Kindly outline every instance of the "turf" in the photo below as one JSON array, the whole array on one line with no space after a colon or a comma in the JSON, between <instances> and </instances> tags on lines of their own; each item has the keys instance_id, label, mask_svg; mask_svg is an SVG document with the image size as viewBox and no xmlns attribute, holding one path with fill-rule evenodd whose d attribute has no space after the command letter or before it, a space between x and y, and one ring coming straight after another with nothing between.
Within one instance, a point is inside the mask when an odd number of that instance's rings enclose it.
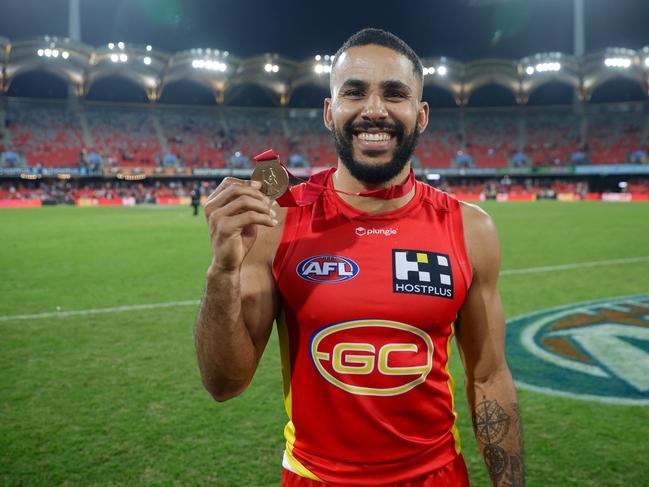
<instances>
[{"instance_id":1,"label":"turf","mask_svg":"<svg viewBox=\"0 0 649 487\"><path fill-rule=\"evenodd\" d=\"M178 305L173 307L60 318L0 321L0 485L189 485L254 486L278 485L281 472L282 433L284 417L277 338L274 334L252 385L241 397L222 404L214 403L200 384L192 342L196 305ZM189 207L81 208L40 208L0 211L0 297L0 316L199 299L210 254L204 219L192 217ZM649 407L618 406L547 396L523 390L519 391L524 424L528 486L646 486L646 460L649 456ZM484 204L499 228L503 252L502 269L511 269L649 255L649 204L630 204L537 202L533 204ZM581 301L649 292L649 261L639 263L501 277L500 289L508 316ZM487 478L473 438L461 387L461 367L455 353L451 367L458 382L457 402L463 446L474 486L487 485Z\"/></svg>"}]
</instances>

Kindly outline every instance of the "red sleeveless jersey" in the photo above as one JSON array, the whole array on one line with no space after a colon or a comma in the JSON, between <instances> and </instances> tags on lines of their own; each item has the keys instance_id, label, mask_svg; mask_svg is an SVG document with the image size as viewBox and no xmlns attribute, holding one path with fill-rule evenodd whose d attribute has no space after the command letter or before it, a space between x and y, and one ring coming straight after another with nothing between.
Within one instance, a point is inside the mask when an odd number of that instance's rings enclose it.
<instances>
[{"instance_id":1,"label":"red sleeveless jersey","mask_svg":"<svg viewBox=\"0 0 649 487\"><path fill-rule=\"evenodd\" d=\"M284 382L285 405L289 420L285 429L286 447L284 466L302 476L333 484L370 486L401 482L430 473L454 460L460 451L453 400L453 382L448 370L453 324L471 282L471 269L465 249L460 204L452 197L417 181L414 199L398 210L374 215L359 211L344 202L334 191L324 191L311 205L288 208L282 237L272 266L282 300L282 311L278 322ZM306 186L300 185L290 189L298 201ZM326 186L333 187L330 177Z\"/></svg>"}]
</instances>

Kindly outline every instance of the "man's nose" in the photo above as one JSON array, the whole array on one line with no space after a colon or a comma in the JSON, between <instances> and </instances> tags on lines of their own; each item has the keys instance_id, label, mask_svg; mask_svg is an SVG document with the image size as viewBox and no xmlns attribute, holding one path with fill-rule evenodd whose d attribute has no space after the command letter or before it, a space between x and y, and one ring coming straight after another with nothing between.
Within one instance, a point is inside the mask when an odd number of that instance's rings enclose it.
<instances>
[{"instance_id":1,"label":"man's nose","mask_svg":"<svg viewBox=\"0 0 649 487\"><path fill-rule=\"evenodd\" d=\"M387 117L387 111L384 104L383 100L381 96L377 94L372 94L368 96L364 105L363 110L361 115L364 119L369 120L383 119Z\"/></svg>"}]
</instances>

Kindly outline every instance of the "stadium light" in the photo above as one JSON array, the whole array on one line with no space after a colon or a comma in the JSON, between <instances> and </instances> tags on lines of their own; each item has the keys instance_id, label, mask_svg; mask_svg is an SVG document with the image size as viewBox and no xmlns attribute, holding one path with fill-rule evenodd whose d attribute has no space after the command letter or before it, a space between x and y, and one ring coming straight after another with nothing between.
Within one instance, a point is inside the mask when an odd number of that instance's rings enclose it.
<instances>
[{"instance_id":1,"label":"stadium light","mask_svg":"<svg viewBox=\"0 0 649 487\"><path fill-rule=\"evenodd\" d=\"M623 58L619 57L620 58L606 58L604 62L605 66L612 68L619 68L628 69L631 65L631 59L627 58Z\"/></svg>"},{"instance_id":2,"label":"stadium light","mask_svg":"<svg viewBox=\"0 0 649 487\"><path fill-rule=\"evenodd\" d=\"M57 58L58 58L58 57L60 53L58 49L53 49L52 52L52 57Z\"/></svg>"},{"instance_id":3,"label":"stadium light","mask_svg":"<svg viewBox=\"0 0 649 487\"><path fill-rule=\"evenodd\" d=\"M531 76L532 75L535 73L535 68L532 66L528 66L526 69L526 73Z\"/></svg>"},{"instance_id":4,"label":"stadium light","mask_svg":"<svg viewBox=\"0 0 649 487\"><path fill-rule=\"evenodd\" d=\"M437 73L441 76L445 76L446 75L448 71L446 66L439 66L437 69Z\"/></svg>"},{"instance_id":5,"label":"stadium light","mask_svg":"<svg viewBox=\"0 0 649 487\"><path fill-rule=\"evenodd\" d=\"M44 50L42 49L38 49L37 51L37 55L40 57L42 57L44 54Z\"/></svg>"},{"instance_id":6,"label":"stadium light","mask_svg":"<svg viewBox=\"0 0 649 487\"><path fill-rule=\"evenodd\" d=\"M557 62L549 62L545 63L536 64L535 69L538 72L556 72L561 70L561 64Z\"/></svg>"},{"instance_id":7,"label":"stadium light","mask_svg":"<svg viewBox=\"0 0 649 487\"><path fill-rule=\"evenodd\" d=\"M128 60L128 55L123 53L119 55L119 60L123 63L127 62Z\"/></svg>"},{"instance_id":8,"label":"stadium light","mask_svg":"<svg viewBox=\"0 0 649 487\"><path fill-rule=\"evenodd\" d=\"M323 72L323 66L320 64L316 64L314 68L315 73L318 74L322 74Z\"/></svg>"},{"instance_id":9,"label":"stadium light","mask_svg":"<svg viewBox=\"0 0 649 487\"><path fill-rule=\"evenodd\" d=\"M121 41L117 43L117 44L119 48L119 49L123 50L125 46L124 42Z\"/></svg>"},{"instance_id":10,"label":"stadium light","mask_svg":"<svg viewBox=\"0 0 649 487\"><path fill-rule=\"evenodd\" d=\"M147 45L146 47L146 51L149 52L152 50L152 46L151 45Z\"/></svg>"},{"instance_id":11,"label":"stadium light","mask_svg":"<svg viewBox=\"0 0 649 487\"><path fill-rule=\"evenodd\" d=\"M322 59L321 55L316 55L315 58L316 61L320 61Z\"/></svg>"},{"instance_id":12,"label":"stadium light","mask_svg":"<svg viewBox=\"0 0 649 487\"><path fill-rule=\"evenodd\" d=\"M117 63L119 60L119 56L116 54L111 54L110 58L112 62Z\"/></svg>"},{"instance_id":13,"label":"stadium light","mask_svg":"<svg viewBox=\"0 0 649 487\"><path fill-rule=\"evenodd\" d=\"M147 56L143 58L143 61L145 65L150 65L151 63L151 58L148 56Z\"/></svg>"},{"instance_id":14,"label":"stadium light","mask_svg":"<svg viewBox=\"0 0 649 487\"><path fill-rule=\"evenodd\" d=\"M115 44L111 42L109 43L108 44L108 48L112 50L113 48L114 50Z\"/></svg>"},{"instance_id":15,"label":"stadium light","mask_svg":"<svg viewBox=\"0 0 649 487\"><path fill-rule=\"evenodd\" d=\"M46 57L51 57L52 55L52 50L48 48L44 50L44 53Z\"/></svg>"},{"instance_id":16,"label":"stadium light","mask_svg":"<svg viewBox=\"0 0 649 487\"><path fill-rule=\"evenodd\" d=\"M271 73L271 72L276 73L279 71L279 66L274 64L267 63L266 65L265 63L264 69L266 72Z\"/></svg>"},{"instance_id":17,"label":"stadium light","mask_svg":"<svg viewBox=\"0 0 649 487\"><path fill-rule=\"evenodd\" d=\"M645 64L648 69L649 67L649 58L648 56L645 60Z\"/></svg>"},{"instance_id":18,"label":"stadium light","mask_svg":"<svg viewBox=\"0 0 649 487\"><path fill-rule=\"evenodd\" d=\"M62 54L62 58L67 60L69 57L69 52L65 51L63 51Z\"/></svg>"}]
</instances>

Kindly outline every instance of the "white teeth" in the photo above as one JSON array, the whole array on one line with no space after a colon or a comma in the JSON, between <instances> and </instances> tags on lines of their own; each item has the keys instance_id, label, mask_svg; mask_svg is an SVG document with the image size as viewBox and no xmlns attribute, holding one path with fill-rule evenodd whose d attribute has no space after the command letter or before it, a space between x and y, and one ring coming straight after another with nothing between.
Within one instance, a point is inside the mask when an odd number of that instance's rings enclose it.
<instances>
[{"instance_id":1,"label":"white teeth","mask_svg":"<svg viewBox=\"0 0 649 487\"><path fill-rule=\"evenodd\" d=\"M372 133L362 132L358 134L358 138L362 140L375 141L385 141L390 140L391 137L390 134L382 132L378 133Z\"/></svg>"}]
</instances>

